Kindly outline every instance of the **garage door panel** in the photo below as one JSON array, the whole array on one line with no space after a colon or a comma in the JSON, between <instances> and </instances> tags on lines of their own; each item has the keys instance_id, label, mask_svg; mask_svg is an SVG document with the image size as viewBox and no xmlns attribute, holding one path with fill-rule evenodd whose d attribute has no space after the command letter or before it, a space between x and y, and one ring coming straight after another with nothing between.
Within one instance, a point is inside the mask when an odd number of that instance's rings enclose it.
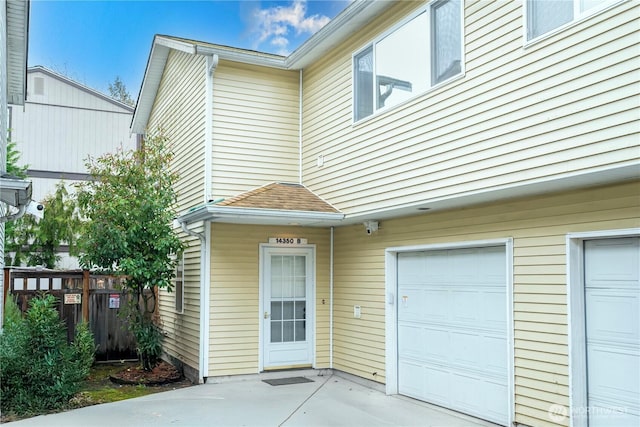
<instances>
[{"instance_id":1,"label":"garage door panel","mask_svg":"<svg viewBox=\"0 0 640 427\"><path fill-rule=\"evenodd\" d=\"M587 307L587 335L590 340L605 340L631 344L640 342L640 296L637 292L620 290L586 289L586 299L591 302Z\"/></svg>"},{"instance_id":2,"label":"garage door panel","mask_svg":"<svg viewBox=\"0 0 640 427\"><path fill-rule=\"evenodd\" d=\"M604 400L615 406L625 403L638 409L638 403L637 399L640 394L640 366L638 362L640 354L637 349L623 349L617 348L613 350L610 346L590 344L587 352L588 364L588 377L590 381L590 392L598 400ZM629 379L636 379L630 382Z\"/></svg>"},{"instance_id":3,"label":"garage door panel","mask_svg":"<svg viewBox=\"0 0 640 427\"><path fill-rule=\"evenodd\" d=\"M584 242L584 295L586 332L587 392L589 426L640 426L640 238L629 238L593 240Z\"/></svg>"},{"instance_id":4,"label":"garage door panel","mask_svg":"<svg viewBox=\"0 0 640 427\"><path fill-rule=\"evenodd\" d=\"M490 247L418 252L398 255L398 391L403 394L504 424L508 422L508 388L506 262L504 247Z\"/></svg>"},{"instance_id":5,"label":"garage door panel","mask_svg":"<svg viewBox=\"0 0 640 427\"><path fill-rule=\"evenodd\" d=\"M585 283L586 287L608 286L614 282L616 287L625 287L636 288L637 284L640 279L640 260L638 256L638 238L625 238L623 239L617 239L595 240L586 242L587 248L585 252Z\"/></svg>"}]
</instances>

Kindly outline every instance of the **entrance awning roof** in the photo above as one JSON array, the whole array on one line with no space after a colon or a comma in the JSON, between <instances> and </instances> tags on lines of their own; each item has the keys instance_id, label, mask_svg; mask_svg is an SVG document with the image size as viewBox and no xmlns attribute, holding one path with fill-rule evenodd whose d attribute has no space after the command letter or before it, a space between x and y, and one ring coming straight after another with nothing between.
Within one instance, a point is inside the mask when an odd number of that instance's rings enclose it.
<instances>
[{"instance_id":1,"label":"entrance awning roof","mask_svg":"<svg viewBox=\"0 0 640 427\"><path fill-rule=\"evenodd\" d=\"M337 209L302 185L289 183L272 183L262 187L243 193L229 199L221 199L197 206L189 210L178 217L178 222L187 224L199 221L207 221L227 223L276 225L327 226L339 224L345 216Z\"/></svg>"}]
</instances>

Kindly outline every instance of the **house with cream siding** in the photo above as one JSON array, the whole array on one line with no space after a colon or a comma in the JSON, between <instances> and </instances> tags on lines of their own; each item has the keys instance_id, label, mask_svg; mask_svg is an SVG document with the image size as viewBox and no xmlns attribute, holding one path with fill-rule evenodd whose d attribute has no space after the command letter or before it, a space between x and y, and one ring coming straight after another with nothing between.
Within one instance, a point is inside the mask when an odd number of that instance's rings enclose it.
<instances>
[{"instance_id":1,"label":"house with cream siding","mask_svg":"<svg viewBox=\"0 0 640 427\"><path fill-rule=\"evenodd\" d=\"M388 394L400 394L506 426L636 426L640 421L640 60L640 5L635 1L555 2L532 0L506 2L439 0L400 2L356 1L288 57L161 35L155 36L132 123L133 133L167 135L176 154L180 215L173 224L189 244L178 271L175 292L160 295L166 356L198 381L291 368L330 369L383 385Z\"/></svg>"}]
</instances>

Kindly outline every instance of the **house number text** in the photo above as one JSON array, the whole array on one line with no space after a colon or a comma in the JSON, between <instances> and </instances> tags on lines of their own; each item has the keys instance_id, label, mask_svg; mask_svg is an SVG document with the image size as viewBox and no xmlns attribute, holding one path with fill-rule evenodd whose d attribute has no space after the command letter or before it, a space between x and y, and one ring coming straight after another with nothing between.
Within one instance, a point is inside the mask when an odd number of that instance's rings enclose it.
<instances>
[{"instance_id":1,"label":"house number text","mask_svg":"<svg viewBox=\"0 0 640 427\"><path fill-rule=\"evenodd\" d=\"M305 238L289 237L271 237L273 238L269 238L269 243L272 244L286 245L290 246L301 245L306 245L307 243L307 239Z\"/></svg>"}]
</instances>

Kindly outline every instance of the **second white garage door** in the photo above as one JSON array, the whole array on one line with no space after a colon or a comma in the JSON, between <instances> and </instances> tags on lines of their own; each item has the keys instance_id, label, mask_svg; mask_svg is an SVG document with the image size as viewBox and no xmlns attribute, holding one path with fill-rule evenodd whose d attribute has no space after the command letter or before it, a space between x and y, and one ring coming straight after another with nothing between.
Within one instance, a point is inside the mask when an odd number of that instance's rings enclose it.
<instances>
[{"instance_id":1,"label":"second white garage door","mask_svg":"<svg viewBox=\"0 0 640 427\"><path fill-rule=\"evenodd\" d=\"M474 248L398 253L398 389L399 393L498 423L504 425L508 424L508 346L506 258L504 246Z\"/></svg>"}]
</instances>

